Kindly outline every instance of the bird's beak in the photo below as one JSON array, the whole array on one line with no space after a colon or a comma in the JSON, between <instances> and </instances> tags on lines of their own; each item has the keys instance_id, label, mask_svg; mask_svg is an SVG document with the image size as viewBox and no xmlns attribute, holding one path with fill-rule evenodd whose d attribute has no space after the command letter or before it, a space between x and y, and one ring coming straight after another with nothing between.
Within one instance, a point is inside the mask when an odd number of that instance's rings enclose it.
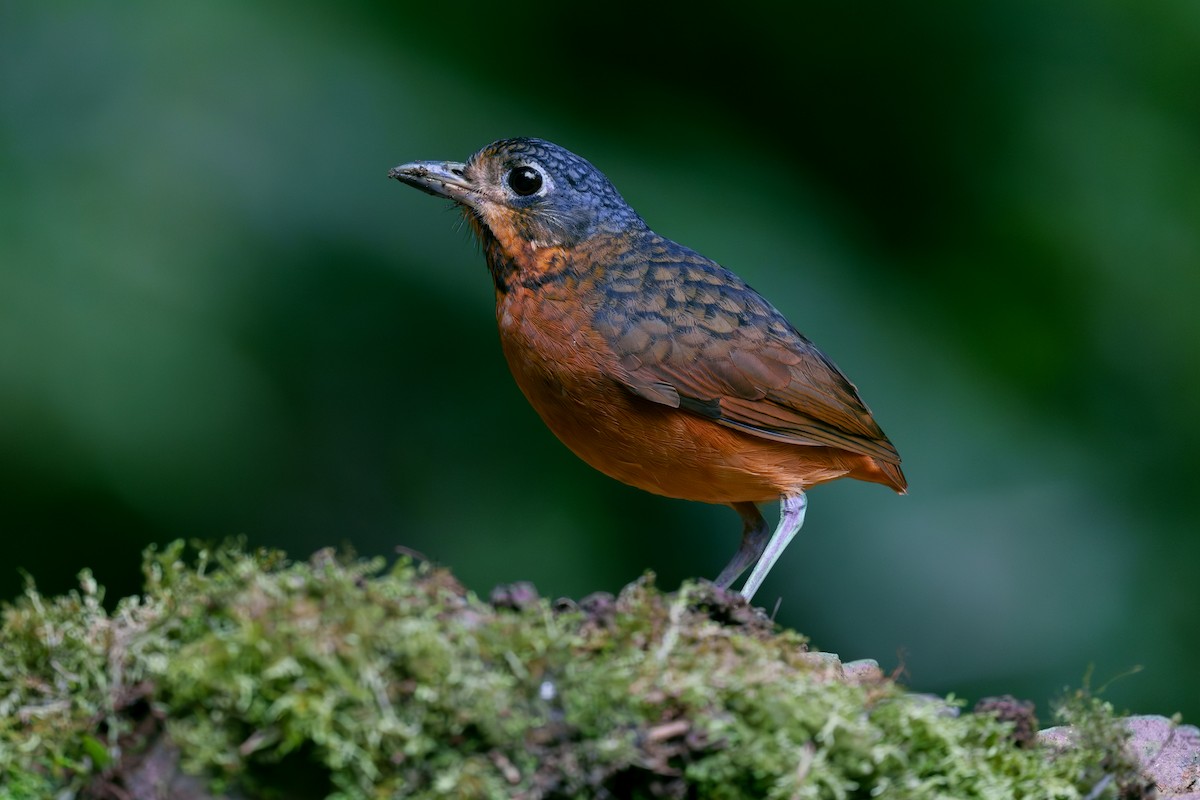
<instances>
[{"instance_id":1,"label":"bird's beak","mask_svg":"<svg viewBox=\"0 0 1200 800\"><path fill-rule=\"evenodd\" d=\"M469 204L477 194L476 187L464 177L465 164L457 162L418 161L405 164L395 167L389 171L388 176L430 194Z\"/></svg>"}]
</instances>

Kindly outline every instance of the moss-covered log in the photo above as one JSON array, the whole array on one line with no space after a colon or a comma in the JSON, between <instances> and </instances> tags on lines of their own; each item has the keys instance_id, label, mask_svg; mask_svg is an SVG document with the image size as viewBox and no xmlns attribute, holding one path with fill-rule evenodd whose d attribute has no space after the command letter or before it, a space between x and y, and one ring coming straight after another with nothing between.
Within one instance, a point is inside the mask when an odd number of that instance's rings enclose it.
<instances>
[{"instance_id":1,"label":"moss-covered log","mask_svg":"<svg viewBox=\"0 0 1200 800\"><path fill-rule=\"evenodd\" d=\"M306 563L288 563L280 553L247 553L234 547L188 553L177 544L146 555L146 591L105 608L102 591L85 572L80 590L58 598L42 597L33 587L5 610L0 637L0 798L47 798L445 798L1084 798L1140 796L1147 785L1124 744L1125 729L1105 703L1079 693L1058 712L1080 735L1048 745L1030 737L1028 714L991 703L985 713L959 713L955 701L913 696L872 668L845 670L836 658L809 651L802 636L776 627L759 611L709 584L687 584L674 594L660 592L649 576L611 595L550 603L525 586L510 587L486 602L469 593L446 571L403 559L393 566L320 553Z\"/></svg>"}]
</instances>

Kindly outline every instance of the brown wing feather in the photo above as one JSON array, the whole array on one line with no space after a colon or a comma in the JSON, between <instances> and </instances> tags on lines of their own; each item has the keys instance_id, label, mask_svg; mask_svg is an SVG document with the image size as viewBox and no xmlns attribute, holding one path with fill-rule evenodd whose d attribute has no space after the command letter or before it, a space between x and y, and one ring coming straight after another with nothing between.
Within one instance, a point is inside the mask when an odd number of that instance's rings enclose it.
<instances>
[{"instance_id":1,"label":"brown wing feather","mask_svg":"<svg viewBox=\"0 0 1200 800\"><path fill-rule=\"evenodd\" d=\"M651 262L614 265L605 278L607 301L596 310L595 324L618 358L613 376L638 395L653 401L705 415L719 423L764 438L801 445L826 445L868 455L890 464L899 464L899 454L878 426L853 385L824 354L794 328L770 304L736 276L694 252L661 238Z\"/></svg>"}]
</instances>

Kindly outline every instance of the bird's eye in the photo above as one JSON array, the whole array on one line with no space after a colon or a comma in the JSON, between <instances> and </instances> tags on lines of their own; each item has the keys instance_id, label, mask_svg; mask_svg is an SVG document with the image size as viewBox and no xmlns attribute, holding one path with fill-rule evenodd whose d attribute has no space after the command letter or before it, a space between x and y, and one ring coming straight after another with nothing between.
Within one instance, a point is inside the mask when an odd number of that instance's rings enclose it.
<instances>
[{"instance_id":1,"label":"bird's eye","mask_svg":"<svg viewBox=\"0 0 1200 800\"><path fill-rule=\"evenodd\" d=\"M540 172L529 166L521 166L510 171L507 178L508 184L517 195L524 196L529 196L539 191L543 184L543 178Z\"/></svg>"}]
</instances>

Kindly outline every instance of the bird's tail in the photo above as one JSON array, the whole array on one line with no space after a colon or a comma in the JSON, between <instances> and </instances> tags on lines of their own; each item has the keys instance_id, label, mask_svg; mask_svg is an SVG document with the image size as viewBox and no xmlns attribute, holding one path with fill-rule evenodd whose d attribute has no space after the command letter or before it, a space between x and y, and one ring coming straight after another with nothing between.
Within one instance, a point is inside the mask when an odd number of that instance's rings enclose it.
<instances>
[{"instance_id":1,"label":"bird's tail","mask_svg":"<svg viewBox=\"0 0 1200 800\"><path fill-rule=\"evenodd\" d=\"M851 473L851 477L861 480L878 483L887 486L900 494L907 494L907 481L898 463L894 463L877 458L868 457L864 459L870 463Z\"/></svg>"}]
</instances>

